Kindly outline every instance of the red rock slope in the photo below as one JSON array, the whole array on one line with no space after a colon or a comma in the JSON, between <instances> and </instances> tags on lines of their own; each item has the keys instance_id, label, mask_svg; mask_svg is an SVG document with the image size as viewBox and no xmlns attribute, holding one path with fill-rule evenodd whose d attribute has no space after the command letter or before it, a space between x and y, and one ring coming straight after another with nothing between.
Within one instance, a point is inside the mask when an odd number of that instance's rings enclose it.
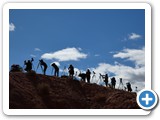
<instances>
[{"instance_id":1,"label":"red rock slope","mask_svg":"<svg viewBox=\"0 0 160 120\"><path fill-rule=\"evenodd\" d=\"M77 80L73 80L68 78L60 78L56 77L37 74L34 72L27 73L17 72L10 72L9 77L9 105L10 109L139 109L139 108L136 102L136 94L120 90L109 88L104 87L96 84L90 84L82 82Z\"/></svg>"}]
</instances>

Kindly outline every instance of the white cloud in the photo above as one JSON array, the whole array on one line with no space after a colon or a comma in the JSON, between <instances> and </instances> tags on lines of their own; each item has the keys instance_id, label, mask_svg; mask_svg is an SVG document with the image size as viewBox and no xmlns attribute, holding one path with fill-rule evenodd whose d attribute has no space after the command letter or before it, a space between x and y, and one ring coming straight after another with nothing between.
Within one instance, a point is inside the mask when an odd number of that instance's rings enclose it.
<instances>
[{"instance_id":1,"label":"white cloud","mask_svg":"<svg viewBox=\"0 0 160 120\"><path fill-rule=\"evenodd\" d=\"M36 56L37 55L31 54L30 56L35 58Z\"/></svg>"},{"instance_id":2,"label":"white cloud","mask_svg":"<svg viewBox=\"0 0 160 120\"><path fill-rule=\"evenodd\" d=\"M145 64L145 48L144 47L140 49L124 49L120 52L116 54L113 55L114 58L117 58L126 59L130 61L133 61L135 63L136 67L140 66L144 66Z\"/></svg>"},{"instance_id":3,"label":"white cloud","mask_svg":"<svg viewBox=\"0 0 160 120\"><path fill-rule=\"evenodd\" d=\"M145 87L145 59L144 55L145 53L145 49L143 48L141 49L125 49L121 51L116 54L113 55L114 58L117 58L126 59L134 63L135 65L134 67L130 66L124 65L116 61L115 60L114 64L103 63L99 63L97 67L93 68L90 68L90 70L95 72L96 74L95 79L92 79L92 83L104 84L103 81L99 81L99 73L103 74L101 75L109 74L109 76L110 78L114 76L116 78L117 82L117 88L119 84L119 78L122 78L123 80L124 85L126 85L127 82L131 82L132 86L132 89L136 90L135 89L136 85L140 91L142 89ZM92 75L93 77L93 74Z\"/></svg>"},{"instance_id":4,"label":"white cloud","mask_svg":"<svg viewBox=\"0 0 160 120\"><path fill-rule=\"evenodd\" d=\"M136 68L132 67L119 64L111 65L112 64L103 63L99 63L97 67L95 68L89 68L93 71L95 71L96 75L96 79L93 79L92 82L95 83L101 84L99 83L104 81L99 81L99 73L103 74L101 75L109 74L109 76L110 78L114 76L116 78L117 82L117 88L119 84L119 78L122 78L123 80L124 85L126 84L124 83L130 82L134 86L132 87L138 86L139 89L143 89L144 88L144 84L143 84L145 81L145 71L144 67L138 68ZM110 83L110 80L109 81Z\"/></svg>"},{"instance_id":5,"label":"white cloud","mask_svg":"<svg viewBox=\"0 0 160 120\"><path fill-rule=\"evenodd\" d=\"M40 51L42 50L38 48L34 48L34 51Z\"/></svg>"},{"instance_id":6,"label":"white cloud","mask_svg":"<svg viewBox=\"0 0 160 120\"><path fill-rule=\"evenodd\" d=\"M72 47L74 48L67 48L51 53L46 53L41 56L41 58L49 60L54 59L58 60L59 61L72 61L70 60L74 61L78 61L80 59L85 59L87 56L87 54L80 52L80 50L76 48Z\"/></svg>"},{"instance_id":7,"label":"white cloud","mask_svg":"<svg viewBox=\"0 0 160 120\"><path fill-rule=\"evenodd\" d=\"M129 36L129 39L132 40L138 39L142 37L141 35L135 33L131 33Z\"/></svg>"},{"instance_id":8,"label":"white cloud","mask_svg":"<svg viewBox=\"0 0 160 120\"><path fill-rule=\"evenodd\" d=\"M16 28L14 24L12 23L10 23L9 26L9 31L15 31L15 27Z\"/></svg>"}]
</instances>

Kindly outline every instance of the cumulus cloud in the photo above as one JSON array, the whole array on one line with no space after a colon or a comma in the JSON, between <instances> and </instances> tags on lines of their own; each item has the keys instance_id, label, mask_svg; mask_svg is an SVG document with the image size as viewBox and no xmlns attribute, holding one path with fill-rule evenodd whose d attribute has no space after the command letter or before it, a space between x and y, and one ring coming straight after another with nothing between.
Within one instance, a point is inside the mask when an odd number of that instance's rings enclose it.
<instances>
[{"instance_id":1,"label":"cumulus cloud","mask_svg":"<svg viewBox=\"0 0 160 120\"><path fill-rule=\"evenodd\" d=\"M87 54L81 52L81 49L77 48L79 49L72 47L74 48L67 48L51 53L46 53L41 56L41 58L49 60L54 59L58 60L59 61L72 61L70 60L74 61L77 61L81 59L85 59L87 56Z\"/></svg>"},{"instance_id":2,"label":"cumulus cloud","mask_svg":"<svg viewBox=\"0 0 160 120\"><path fill-rule=\"evenodd\" d=\"M132 80L136 80L140 82L143 81L144 81L144 74L145 70L144 72L144 67L140 68L136 68L128 66L127 66L120 64L113 65L105 63L100 63L99 62L98 67L97 67L93 70L97 73L105 74L108 73L114 73L114 75L120 78L122 78L128 81Z\"/></svg>"},{"instance_id":3,"label":"cumulus cloud","mask_svg":"<svg viewBox=\"0 0 160 120\"><path fill-rule=\"evenodd\" d=\"M131 33L129 36L129 39L132 40L138 39L142 37L141 35L135 33Z\"/></svg>"},{"instance_id":4,"label":"cumulus cloud","mask_svg":"<svg viewBox=\"0 0 160 120\"><path fill-rule=\"evenodd\" d=\"M16 28L14 24L12 23L10 23L9 26L9 31L15 31L15 27Z\"/></svg>"},{"instance_id":5,"label":"cumulus cloud","mask_svg":"<svg viewBox=\"0 0 160 120\"><path fill-rule=\"evenodd\" d=\"M121 64L117 64L113 65L105 63L99 63L97 67L95 68L89 68L96 73L95 78L96 79L92 79L91 83L96 83L101 84L102 80L100 81L99 77L100 77L99 73L103 74L101 75L109 74L109 76L110 78L114 76L115 77L117 81L117 85L119 85L119 78L123 78L123 82L125 86L125 83L130 82L134 86L138 86L139 89L143 89L144 88L144 84L143 84L145 81L145 71L144 67L139 68L129 67L131 66L126 66ZM93 74L92 75L93 77Z\"/></svg>"},{"instance_id":6,"label":"cumulus cloud","mask_svg":"<svg viewBox=\"0 0 160 120\"><path fill-rule=\"evenodd\" d=\"M134 62L136 66L144 66L145 64L145 48L144 47L140 49L124 49L116 54L113 55L114 58L117 58L126 59L130 61L133 61Z\"/></svg>"},{"instance_id":7,"label":"cumulus cloud","mask_svg":"<svg viewBox=\"0 0 160 120\"><path fill-rule=\"evenodd\" d=\"M34 48L34 51L40 51L42 50L38 48Z\"/></svg>"},{"instance_id":8,"label":"cumulus cloud","mask_svg":"<svg viewBox=\"0 0 160 120\"><path fill-rule=\"evenodd\" d=\"M144 54L145 49L143 48L140 49L124 49L121 51L113 55L113 58L117 58L126 59L134 63L136 65L134 66L130 66L124 65L116 61L115 60L114 64L103 63L99 63L96 68L90 68L90 70L95 72L96 73L94 79L90 82L94 83L103 84L105 83L101 80L100 82L99 76L100 77L99 73L103 74L101 75L109 74L109 76L110 78L114 76L116 78L117 82L117 88L119 84L119 78L122 78L123 80L124 86L126 82L131 82L133 90L137 86L139 90L143 89L145 86L145 61ZM93 77L93 72L92 75Z\"/></svg>"}]
</instances>

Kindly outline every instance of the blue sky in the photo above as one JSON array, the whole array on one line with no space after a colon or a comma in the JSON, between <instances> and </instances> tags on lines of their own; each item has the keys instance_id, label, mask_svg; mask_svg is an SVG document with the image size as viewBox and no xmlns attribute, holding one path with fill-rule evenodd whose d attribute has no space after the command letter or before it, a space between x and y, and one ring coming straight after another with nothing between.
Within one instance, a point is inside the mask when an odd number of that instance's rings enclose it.
<instances>
[{"instance_id":1,"label":"blue sky","mask_svg":"<svg viewBox=\"0 0 160 120\"><path fill-rule=\"evenodd\" d=\"M60 65L60 69L63 70L64 66L68 67L72 63L76 70L86 71L88 67L91 71L95 70L97 74L96 76L98 80L99 72L103 74L108 73L110 77L115 76L118 84L118 79L122 77L125 82L131 82L133 86L138 86L139 90L140 89L144 88L145 72L144 70L145 66L145 60L144 56L145 46L145 11L142 9L116 9L107 9L97 10L93 9L87 10L60 10L62 9L56 10L33 10L11 9L9 13L10 47L10 61L9 65L16 64L23 66L23 62L34 57L35 61L33 63L36 69L39 59L43 58L48 65L47 74L51 76L51 70L50 63L55 62ZM41 73L40 69L36 72ZM93 82L97 82L97 80L93 80Z\"/></svg>"}]
</instances>

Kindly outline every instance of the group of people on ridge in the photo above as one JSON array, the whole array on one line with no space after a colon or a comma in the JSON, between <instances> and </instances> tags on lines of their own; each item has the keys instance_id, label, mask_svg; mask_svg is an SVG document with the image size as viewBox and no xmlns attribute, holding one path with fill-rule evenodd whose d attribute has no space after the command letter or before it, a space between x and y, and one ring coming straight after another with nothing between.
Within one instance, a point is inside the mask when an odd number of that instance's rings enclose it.
<instances>
[{"instance_id":1,"label":"group of people on ridge","mask_svg":"<svg viewBox=\"0 0 160 120\"><path fill-rule=\"evenodd\" d=\"M40 59L36 70L36 72L40 65L42 71L44 75L46 75L46 71L48 67L47 64L42 60L44 59ZM32 62L34 61L33 57L31 60L25 61L27 60L24 61L25 69L24 70L28 72L32 70L32 66L33 66ZM51 64L51 65L54 69L54 76L57 76L58 78L59 74L59 67L54 63ZM69 73L69 76L73 77L74 73L74 68L71 64L68 69ZM53 69L52 70L53 72Z\"/></svg>"},{"instance_id":2,"label":"group of people on ridge","mask_svg":"<svg viewBox=\"0 0 160 120\"><path fill-rule=\"evenodd\" d=\"M109 85L109 79L108 74L102 75L100 73L100 78L101 76L104 80L104 84L105 82L106 88L108 86L112 88L115 88L116 82L116 80L114 76L113 78L112 76L111 81ZM86 73L81 73L77 76L82 78L80 79L85 82L86 78L87 79L87 83L90 83L91 73L92 72L88 69L87 68ZM24 64L26 67L24 70L28 72L32 70L32 66L33 66L32 62L34 61L33 57L32 59L27 61L25 59ZM47 67L48 67L46 63L41 59L40 58L37 68L37 70L39 66L40 66L44 75L46 74ZM54 69L54 76L58 76L57 77L59 76L59 67L54 63L51 64L51 65ZM69 77L73 78L74 74L74 68L72 64L68 67L68 69ZM126 84L127 86L128 91L132 92L130 91L132 91L131 86L131 84L129 83ZM93 73L95 74L94 70ZM53 69L52 70L53 72Z\"/></svg>"},{"instance_id":3,"label":"group of people on ridge","mask_svg":"<svg viewBox=\"0 0 160 120\"><path fill-rule=\"evenodd\" d=\"M102 75L100 73L100 78L101 76L104 80L106 87L109 86L113 88L115 88L116 82L116 81L115 77L112 77L111 80L111 84L110 86L109 82L108 78L109 80L108 74Z\"/></svg>"}]
</instances>

